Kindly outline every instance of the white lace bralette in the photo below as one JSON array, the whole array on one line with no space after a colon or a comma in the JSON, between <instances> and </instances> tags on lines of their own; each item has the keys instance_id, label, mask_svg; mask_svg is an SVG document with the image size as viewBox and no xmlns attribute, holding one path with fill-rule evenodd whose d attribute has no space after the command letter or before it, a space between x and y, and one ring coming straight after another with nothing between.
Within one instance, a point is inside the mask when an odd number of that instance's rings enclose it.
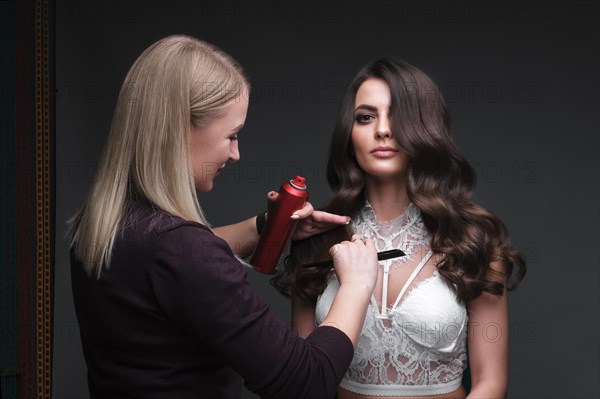
<instances>
[{"instance_id":1,"label":"white lace bralette","mask_svg":"<svg viewBox=\"0 0 600 399\"><path fill-rule=\"evenodd\" d=\"M352 222L353 231L373 240L378 251L400 248L407 256L378 262L382 268L381 296L379 303L373 294L352 362L340 385L344 389L364 395L383 396L402 396L433 395L451 392L460 387L463 371L466 366L466 341L467 313L464 305L458 301L455 294L440 277L433 262L428 262L432 255L430 248L431 238L425 227L418 208L412 203L399 217L384 223L378 220L368 200L359 214ZM329 277L327 287L317 300L316 309L316 325L322 324L328 312L340 285L333 272ZM388 303L390 273L404 273L406 281L390 307Z\"/></svg>"}]
</instances>

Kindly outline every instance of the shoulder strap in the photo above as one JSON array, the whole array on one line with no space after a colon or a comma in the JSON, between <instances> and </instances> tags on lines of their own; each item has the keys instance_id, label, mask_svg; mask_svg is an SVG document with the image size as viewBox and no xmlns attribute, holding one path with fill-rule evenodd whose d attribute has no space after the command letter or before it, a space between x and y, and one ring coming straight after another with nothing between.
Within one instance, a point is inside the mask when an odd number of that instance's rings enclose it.
<instances>
[{"instance_id":1,"label":"shoulder strap","mask_svg":"<svg viewBox=\"0 0 600 399\"><path fill-rule=\"evenodd\" d=\"M396 300L391 309L395 309L398 304L403 296L405 292L412 282L416 277L433 254L433 250L429 250L428 252L414 270L405 283Z\"/></svg>"}]
</instances>

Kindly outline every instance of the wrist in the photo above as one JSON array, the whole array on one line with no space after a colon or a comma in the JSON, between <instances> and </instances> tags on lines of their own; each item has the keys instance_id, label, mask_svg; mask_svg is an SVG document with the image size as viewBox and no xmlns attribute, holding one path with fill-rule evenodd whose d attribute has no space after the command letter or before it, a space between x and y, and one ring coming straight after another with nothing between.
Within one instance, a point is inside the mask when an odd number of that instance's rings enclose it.
<instances>
[{"instance_id":1,"label":"wrist","mask_svg":"<svg viewBox=\"0 0 600 399\"><path fill-rule=\"evenodd\" d=\"M373 293L374 287L362 281L354 281L348 282L340 283L340 290L351 292L355 296L364 297L370 299L371 294Z\"/></svg>"}]
</instances>

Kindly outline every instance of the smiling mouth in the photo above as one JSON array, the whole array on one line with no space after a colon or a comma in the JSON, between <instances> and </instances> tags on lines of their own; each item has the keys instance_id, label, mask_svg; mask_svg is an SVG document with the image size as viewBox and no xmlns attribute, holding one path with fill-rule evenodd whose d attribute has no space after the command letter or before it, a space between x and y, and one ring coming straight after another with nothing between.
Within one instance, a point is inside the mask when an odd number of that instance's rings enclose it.
<instances>
[{"instance_id":1,"label":"smiling mouth","mask_svg":"<svg viewBox=\"0 0 600 399\"><path fill-rule=\"evenodd\" d=\"M215 175L219 175L224 168L225 168L226 164L225 162L224 164L223 164L216 170Z\"/></svg>"}]
</instances>

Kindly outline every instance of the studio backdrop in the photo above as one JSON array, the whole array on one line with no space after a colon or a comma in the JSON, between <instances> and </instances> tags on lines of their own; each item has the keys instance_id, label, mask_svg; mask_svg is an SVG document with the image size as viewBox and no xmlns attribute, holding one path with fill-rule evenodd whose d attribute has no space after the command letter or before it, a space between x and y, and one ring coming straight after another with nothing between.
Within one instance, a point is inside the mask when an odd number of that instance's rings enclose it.
<instances>
[{"instance_id":1,"label":"studio backdrop","mask_svg":"<svg viewBox=\"0 0 600 399\"><path fill-rule=\"evenodd\" d=\"M2 188L2 315L5 326L2 331L2 397L12 398L20 382L27 390L60 399L88 398L86 372L70 286L67 220L79 209L93 180L100 154L108 133L118 91L129 67L142 51L158 39L176 33L189 34L217 45L242 63L252 85L248 117L239 137L241 160L225 167L211 192L199 198L213 226L237 222L266 209L266 193L297 174L306 177L313 205L322 206L331 195L325 175L328 146L342 93L352 77L365 63L390 55L419 67L436 82L450 107L454 140L477 173L478 182L473 201L493 211L506 223L515 246L526 257L529 272L517 290L509 294L510 319L509 332L490 324L475 332L492 341L510 334L509 398L595 398L599 396L599 198L599 7L597 2L483 1L324 1L58 1L50 3L55 29L55 46L44 24L46 1L30 1L21 15L17 6L6 7L18 35L2 41L2 54L17 54L13 60L2 58L2 83L12 76L18 90L15 98L3 95ZM264 301L283 319L290 322L290 303L271 287L267 277L248 270L248 278ZM55 113L51 93L44 92L55 76Z\"/></svg>"}]
</instances>

